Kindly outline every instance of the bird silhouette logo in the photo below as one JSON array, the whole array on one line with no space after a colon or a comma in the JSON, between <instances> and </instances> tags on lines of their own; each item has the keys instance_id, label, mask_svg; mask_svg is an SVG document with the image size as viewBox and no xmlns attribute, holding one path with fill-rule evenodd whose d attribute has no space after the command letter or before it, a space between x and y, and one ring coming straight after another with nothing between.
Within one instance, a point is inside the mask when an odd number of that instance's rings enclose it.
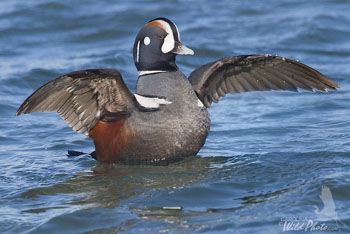
<instances>
[{"instance_id":1,"label":"bird silhouette logo","mask_svg":"<svg viewBox=\"0 0 350 234\"><path fill-rule=\"evenodd\" d=\"M336 209L333 197L329 187L327 186L322 186L321 195L319 196L322 201L324 206L322 210L320 212L319 206L318 208L315 204L314 206L318 221L335 221L338 227L338 223L340 223L346 227L345 223L340 220L336 211Z\"/></svg>"}]
</instances>

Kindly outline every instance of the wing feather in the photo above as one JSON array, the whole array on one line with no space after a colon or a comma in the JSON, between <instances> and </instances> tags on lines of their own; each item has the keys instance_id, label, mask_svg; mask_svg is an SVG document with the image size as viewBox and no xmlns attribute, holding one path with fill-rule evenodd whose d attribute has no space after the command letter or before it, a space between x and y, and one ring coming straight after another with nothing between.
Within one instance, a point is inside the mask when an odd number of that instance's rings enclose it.
<instances>
[{"instance_id":1,"label":"wing feather","mask_svg":"<svg viewBox=\"0 0 350 234\"><path fill-rule=\"evenodd\" d=\"M301 89L312 91L316 89L323 92L327 92L327 90L334 90L339 87L336 83L324 75L310 67L299 62L278 56L264 55L241 55L243 56L229 57L225 58L209 63L198 68L191 73L189 80L201 101L208 107L214 102L218 102L219 98L224 96L228 93L238 93L256 91L283 90L297 91Z\"/></svg>"},{"instance_id":2,"label":"wing feather","mask_svg":"<svg viewBox=\"0 0 350 234\"><path fill-rule=\"evenodd\" d=\"M96 124L99 120L103 120L104 113L112 113L117 117L119 113L126 114L133 104L133 95L123 81L119 72L111 69L95 69L93 70L86 70L73 72L59 77L56 79L47 83L34 92L31 96L27 98L18 110L17 115L35 112L40 112L57 111L59 114L67 123L71 128L79 133L83 132L88 133Z\"/></svg>"}]
</instances>

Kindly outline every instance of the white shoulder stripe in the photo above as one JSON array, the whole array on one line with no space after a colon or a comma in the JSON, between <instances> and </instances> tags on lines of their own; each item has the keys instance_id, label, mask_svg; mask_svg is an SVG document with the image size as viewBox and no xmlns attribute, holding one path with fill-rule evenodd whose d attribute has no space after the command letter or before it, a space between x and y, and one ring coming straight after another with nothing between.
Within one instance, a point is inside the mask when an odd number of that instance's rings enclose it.
<instances>
[{"instance_id":1,"label":"white shoulder stripe","mask_svg":"<svg viewBox=\"0 0 350 234\"><path fill-rule=\"evenodd\" d=\"M204 105L200 99L197 99L197 106L201 108L205 106Z\"/></svg>"},{"instance_id":2,"label":"white shoulder stripe","mask_svg":"<svg viewBox=\"0 0 350 234\"><path fill-rule=\"evenodd\" d=\"M173 103L165 99L159 98L155 98L147 97L136 94L134 94L135 97L137 101L142 107L149 108L159 108L160 105L167 105Z\"/></svg>"}]
</instances>

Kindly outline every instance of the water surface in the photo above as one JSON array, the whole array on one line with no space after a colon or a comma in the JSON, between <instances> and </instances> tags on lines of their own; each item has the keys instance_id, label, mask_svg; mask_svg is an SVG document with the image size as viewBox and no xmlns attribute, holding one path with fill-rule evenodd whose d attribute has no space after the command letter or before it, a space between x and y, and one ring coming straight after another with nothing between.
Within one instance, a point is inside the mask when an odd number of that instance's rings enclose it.
<instances>
[{"instance_id":1,"label":"water surface","mask_svg":"<svg viewBox=\"0 0 350 234\"><path fill-rule=\"evenodd\" d=\"M150 1L146 2L84 1L66 1L48 0L26 1L0 1L0 131L0 233L110 233L117 232L138 233L143 232L282 233L285 220L300 224L310 222L328 225L327 233L349 231L350 223L350 94L350 39L349 1L303 1L299 0L277 1ZM130 89L134 90L137 74L132 57L132 48L137 31L149 20L160 16L168 17L178 25L183 43L195 51L195 56L178 56L177 63L187 75L198 66L222 57L243 54L276 54L306 63L335 80L342 87L335 92L323 93L261 92L229 95L210 108L212 123L211 132L199 155L166 167L142 166L100 165L87 155L67 157L67 150L93 152L93 142L83 135L74 133L56 113L39 113L14 117L15 112L24 99L40 86L58 76L76 70L95 68L113 68L119 70ZM317 210L322 211L324 206L320 197L323 185L329 187L336 208L337 220L318 221Z\"/></svg>"}]
</instances>

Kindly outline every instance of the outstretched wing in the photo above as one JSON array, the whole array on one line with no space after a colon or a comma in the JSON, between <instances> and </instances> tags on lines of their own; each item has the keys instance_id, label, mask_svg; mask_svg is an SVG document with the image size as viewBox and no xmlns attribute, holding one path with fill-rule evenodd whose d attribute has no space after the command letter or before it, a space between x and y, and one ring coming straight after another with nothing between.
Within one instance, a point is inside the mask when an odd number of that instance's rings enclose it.
<instances>
[{"instance_id":1,"label":"outstretched wing","mask_svg":"<svg viewBox=\"0 0 350 234\"><path fill-rule=\"evenodd\" d=\"M123 115L128 114L128 110L133 104L133 95L123 81L119 71L108 69L95 69L93 70L86 70L73 72L59 77L56 79L47 83L34 92L31 96L27 98L17 111L16 115L37 112L57 111L62 118L67 122L69 126L79 133L88 133L96 124L99 120L108 121L112 121Z\"/></svg>"},{"instance_id":2,"label":"outstretched wing","mask_svg":"<svg viewBox=\"0 0 350 234\"><path fill-rule=\"evenodd\" d=\"M197 94L200 100L204 103L206 107L210 107L212 102L218 102L220 97L224 96L228 93L239 93L253 91L286 90L295 91L299 88L311 91L316 89L327 93L327 89L334 90L340 86L319 72L308 66L299 62L278 56L264 55L242 55L240 56L224 58L202 66L193 71L190 76L189 80Z\"/></svg>"}]
</instances>

